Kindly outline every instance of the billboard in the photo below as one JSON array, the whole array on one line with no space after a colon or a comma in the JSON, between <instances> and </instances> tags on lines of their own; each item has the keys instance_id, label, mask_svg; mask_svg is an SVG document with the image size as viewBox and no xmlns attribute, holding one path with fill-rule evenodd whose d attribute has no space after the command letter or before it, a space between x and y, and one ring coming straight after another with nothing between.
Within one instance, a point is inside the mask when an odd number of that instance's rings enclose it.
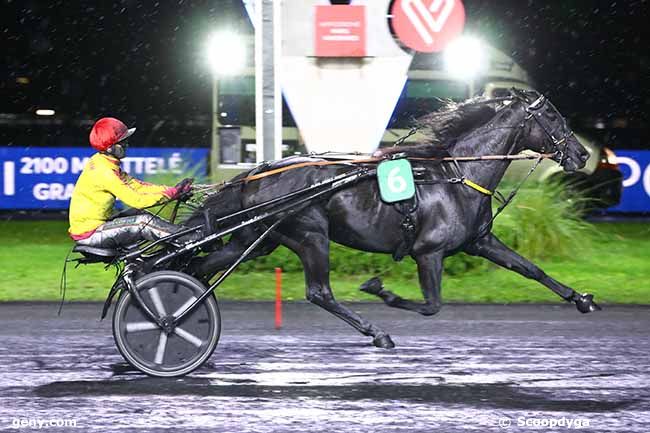
<instances>
[{"instance_id":1,"label":"billboard","mask_svg":"<svg viewBox=\"0 0 650 433\"><path fill-rule=\"evenodd\" d=\"M278 67L283 93L308 151L318 153L327 151L371 153L379 146L392 112L404 86L413 54L404 50L396 43L386 19L391 0L372 0L350 5L329 5L320 0L282 0L281 31L282 42Z\"/></svg>"},{"instance_id":2,"label":"billboard","mask_svg":"<svg viewBox=\"0 0 650 433\"><path fill-rule=\"evenodd\" d=\"M417 51L429 53L442 51L448 43L462 32L465 22L465 10L461 0L435 0L426 2L422 0L395 0L391 6L392 26L401 43L408 47Z\"/></svg>"},{"instance_id":3,"label":"billboard","mask_svg":"<svg viewBox=\"0 0 650 433\"><path fill-rule=\"evenodd\" d=\"M633 213L642 212L650 212L650 151L642 150L616 150L616 156L619 167L623 174L623 189L621 203L618 205L607 209L608 212L629 212Z\"/></svg>"},{"instance_id":4,"label":"billboard","mask_svg":"<svg viewBox=\"0 0 650 433\"><path fill-rule=\"evenodd\" d=\"M91 148L68 147L0 147L0 210L56 210L67 209L74 185L86 162L95 152ZM127 157L122 160L122 168L131 175L140 179L145 179L149 176L166 172L181 174L188 169L196 169L195 174L206 174L209 149L201 148L130 148Z\"/></svg>"},{"instance_id":5,"label":"billboard","mask_svg":"<svg viewBox=\"0 0 650 433\"><path fill-rule=\"evenodd\" d=\"M365 6L361 5L356 6L334 5L317 5L315 11L315 56L320 57L366 57L366 35Z\"/></svg>"}]
</instances>

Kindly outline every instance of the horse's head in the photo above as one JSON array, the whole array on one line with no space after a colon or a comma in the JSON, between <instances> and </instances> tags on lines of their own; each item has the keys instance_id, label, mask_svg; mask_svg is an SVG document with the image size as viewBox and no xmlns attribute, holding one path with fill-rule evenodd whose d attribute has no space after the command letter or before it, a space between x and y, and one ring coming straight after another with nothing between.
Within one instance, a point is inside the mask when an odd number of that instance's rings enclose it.
<instances>
[{"instance_id":1,"label":"horse's head","mask_svg":"<svg viewBox=\"0 0 650 433\"><path fill-rule=\"evenodd\" d=\"M574 171L584 167L589 155L585 149L568 126L566 120L549 100L537 92L512 89L512 96L521 102L526 112L523 126L526 132L526 139L525 148L541 153L554 153L552 159L557 162L568 172Z\"/></svg>"}]
</instances>

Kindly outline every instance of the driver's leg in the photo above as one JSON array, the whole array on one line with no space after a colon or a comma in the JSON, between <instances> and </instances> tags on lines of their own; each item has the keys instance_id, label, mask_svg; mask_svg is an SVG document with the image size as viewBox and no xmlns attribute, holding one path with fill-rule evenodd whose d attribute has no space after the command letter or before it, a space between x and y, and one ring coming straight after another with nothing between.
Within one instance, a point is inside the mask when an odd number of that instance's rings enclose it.
<instances>
[{"instance_id":1,"label":"driver's leg","mask_svg":"<svg viewBox=\"0 0 650 433\"><path fill-rule=\"evenodd\" d=\"M140 237L147 240L154 241L174 233L175 233L183 228L153 215L145 213L135 216L136 221L140 228Z\"/></svg>"},{"instance_id":2,"label":"driver's leg","mask_svg":"<svg viewBox=\"0 0 650 433\"><path fill-rule=\"evenodd\" d=\"M116 218L105 223L98 227L94 234L88 238L76 242L80 245L103 248L114 248L123 247L144 240L154 241L168 235L174 233L180 229L179 227L153 215L147 214L140 214L140 215Z\"/></svg>"}]
</instances>

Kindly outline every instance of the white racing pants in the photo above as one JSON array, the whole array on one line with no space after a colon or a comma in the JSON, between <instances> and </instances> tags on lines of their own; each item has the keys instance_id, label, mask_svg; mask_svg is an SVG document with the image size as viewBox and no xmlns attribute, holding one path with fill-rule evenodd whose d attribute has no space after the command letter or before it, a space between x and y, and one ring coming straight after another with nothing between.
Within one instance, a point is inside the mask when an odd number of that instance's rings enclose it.
<instances>
[{"instance_id":1,"label":"white racing pants","mask_svg":"<svg viewBox=\"0 0 650 433\"><path fill-rule=\"evenodd\" d=\"M141 214L139 215L116 218L105 223L98 227L94 233L88 238L77 241L77 244L92 247L114 249L137 243L138 242L144 240L154 241L174 233L182 229L182 227L175 225L155 216L148 214ZM197 236L193 234L182 236L183 240L191 239Z\"/></svg>"}]
</instances>

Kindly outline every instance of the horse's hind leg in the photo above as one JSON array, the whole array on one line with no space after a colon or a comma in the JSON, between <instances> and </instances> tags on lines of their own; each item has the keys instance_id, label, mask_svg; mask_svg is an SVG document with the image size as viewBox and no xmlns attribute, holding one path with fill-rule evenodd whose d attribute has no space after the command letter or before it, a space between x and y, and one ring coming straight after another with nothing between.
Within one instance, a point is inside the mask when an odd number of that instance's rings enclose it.
<instances>
[{"instance_id":1,"label":"horse's hind leg","mask_svg":"<svg viewBox=\"0 0 650 433\"><path fill-rule=\"evenodd\" d=\"M582 313L586 313L601 309L593 300L593 295L589 294L579 294L569 287L555 280L547 275L538 267L505 245L494 234L490 233L465 249L468 254L481 256L501 266L514 271L527 278L535 280L547 287L564 299L569 302L574 302L578 310Z\"/></svg>"},{"instance_id":2,"label":"horse's hind leg","mask_svg":"<svg viewBox=\"0 0 650 433\"><path fill-rule=\"evenodd\" d=\"M440 290L442 271L442 254L438 252L434 253L415 256L418 268L419 281L425 302L424 303L416 302L404 299L390 291L385 289L380 279L375 277L365 282L360 288L361 291L378 296L390 307L405 309L410 311L414 311L426 316L430 316L436 314L441 308Z\"/></svg>"},{"instance_id":3,"label":"horse's hind leg","mask_svg":"<svg viewBox=\"0 0 650 433\"><path fill-rule=\"evenodd\" d=\"M311 232L303 233L304 237L298 241L288 238L281 242L296 253L303 264L306 284L306 299L342 319L364 335L373 337L373 344L378 347L385 348L393 348L394 344L388 334L348 308L338 303L335 299L330 286L329 277L329 239L325 234Z\"/></svg>"}]
</instances>

